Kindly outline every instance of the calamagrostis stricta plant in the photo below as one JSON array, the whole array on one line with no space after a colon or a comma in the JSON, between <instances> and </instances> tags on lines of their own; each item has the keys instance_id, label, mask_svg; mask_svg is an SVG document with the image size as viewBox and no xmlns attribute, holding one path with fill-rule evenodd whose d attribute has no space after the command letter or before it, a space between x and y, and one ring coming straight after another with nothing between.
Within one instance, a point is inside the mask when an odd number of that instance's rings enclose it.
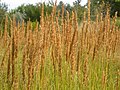
<instances>
[{"instance_id":1,"label":"calamagrostis stricta plant","mask_svg":"<svg viewBox=\"0 0 120 90\"><path fill-rule=\"evenodd\" d=\"M7 41L8 37L8 17L6 15L5 22L5 26L3 36L3 42L4 46L7 46L8 39Z\"/></svg>"},{"instance_id":2,"label":"calamagrostis stricta plant","mask_svg":"<svg viewBox=\"0 0 120 90\"><path fill-rule=\"evenodd\" d=\"M71 66L71 72L73 75L75 70L76 64L76 57L77 53L76 55L76 50L78 42L78 30L77 17L76 12L72 12L72 15L74 24L72 25L74 25L74 29L72 37L72 41L71 41L69 54L70 58Z\"/></svg>"},{"instance_id":3,"label":"calamagrostis stricta plant","mask_svg":"<svg viewBox=\"0 0 120 90\"><path fill-rule=\"evenodd\" d=\"M90 16L90 6L91 2L92 1L88 0L88 24L90 24L90 19L91 21Z\"/></svg>"}]
</instances>

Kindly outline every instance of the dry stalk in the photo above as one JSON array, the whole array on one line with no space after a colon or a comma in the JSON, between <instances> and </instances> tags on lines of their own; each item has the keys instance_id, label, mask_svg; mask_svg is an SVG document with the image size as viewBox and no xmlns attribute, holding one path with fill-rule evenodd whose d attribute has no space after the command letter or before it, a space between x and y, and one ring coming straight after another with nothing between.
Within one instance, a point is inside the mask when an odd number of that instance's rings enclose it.
<instances>
[{"instance_id":1,"label":"dry stalk","mask_svg":"<svg viewBox=\"0 0 120 90\"><path fill-rule=\"evenodd\" d=\"M13 33L12 42L12 46L11 44L12 50L12 58L11 56L12 59L12 63L11 61L12 65L12 85L14 83L15 73L15 35Z\"/></svg>"},{"instance_id":2,"label":"dry stalk","mask_svg":"<svg viewBox=\"0 0 120 90\"><path fill-rule=\"evenodd\" d=\"M26 67L25 69L26 63L26 44L23 52L23 53L22 66L22 76L24 84L25 82L25 77L26 77L25 73Z\"/></svg>"},{"instance_id":3,"label":"dry stalk","mask_svg":"<svg viewBox=\"0 0 120 90\"><path fill-rule=\"evenodd\" d=\"M11 43L10 41L10 46L8 52L8 59L7 72L7 80L9 83L10 79L10 72L11 60Z\"/></svg>"},{"instance_id":4,"label":"dry stalk","mask_svg":"<svg viewBox=\"0 0 120 90\"><path fill-rule=\"evenodd\" d=\"M69 58L69 53L71 40L72 27L72 25L70 21L69 12L67 10L67 22L66 35L66 61L70 62L69 61L70 57Z\"/></svg>"},{"instance_id":5,"label":"dry stalk","mask_svg":"<svg viewBox=\"0 0 120 90\"><path fill-rule=\"evenodd\" d=\"M70 49L69 54L71 62L71 72L73 76L75 70L76 60L77 56L76 58L77 55L76 52L78 41L78 28L77 17L76 12L73 12L73 16L74 20L73 18L74 22L74 30L71 43L70 45Z\"/></svg>"},{"instance_id":6,"label":"dry stalk","mask_svg":"<svg viewBox=\"0 0 120 90\"><path fill-rule=\"evenodd\" d=\"M105 71L103 71L102 78L102 90L105 90L106 82L106 76Z\"/></svg>"},{"instance_id":7,"label":"dry stalk","mask_svg":"<svg viewBox=\"0 0 120 90\"><path fill-rule=\"evenodd\" d=\"M4 46L8 46L7 45L8 33L7 34L8 24L8 17L6 15L5 22L5 26L3 35L3 39L4 41L3 42Z\"/></svg>"},{"instance_id":8,"label":"dry stalk","mask_svg":"<svg viewBox=\"0 0 120 90\"><path fill-rule=\"evenodd\" d=\"M84 61L84 64L83 69L84 67L83 72L83 77L84 75L83 79L83 83L86 87L88 84L88 54L87 54Z\"/></svg>"},{"instance_id":9,"label":"dry stalk","mask_svg":"<svg viewBox=\"0 0 120 90\"><path fill-rule=\"evenodd\" d=\"M91 2L92 1L88 0L88 23L89 25L91 20L90 17L90 6Z\"/></svg>"},{"instance_id":10,"label":"dry stalk","mask_svg":"<svg viewBox=\"0 0 120 90\"><path fill-rule=\"evenodd\" d=\"M61 43L61 37L59 25L58 20L59 14L57 18L56 16L56 31L57 29L56 38L56 56L58 63L58 67L60 75L61 77L62 73L62 66L61 68L62 62L62 56Z\"/></svg>"}]
</instances>

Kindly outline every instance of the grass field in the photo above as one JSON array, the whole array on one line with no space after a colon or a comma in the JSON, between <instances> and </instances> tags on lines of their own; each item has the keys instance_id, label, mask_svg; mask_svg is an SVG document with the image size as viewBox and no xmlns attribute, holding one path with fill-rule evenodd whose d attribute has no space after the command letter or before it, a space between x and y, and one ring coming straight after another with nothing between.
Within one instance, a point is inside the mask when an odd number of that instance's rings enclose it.
<instances>
[{"instance_id":1,"label":"grass field","mask_svg":"<svg viewBox=\"0 0 120 90\"><path fill-rule=\"evenodd\" d=\"M89 7L88 12L87 19L85 14L81 25L78 25L77 17L75 11L72 12L72 17L70 17L68 12L66 17L64 17L64 6L62 13L62 18L59 18L59 12L56 16L56 6L54 6L52 13L44 18L44 7L42 8L42 12L40 24L37 22L34 29L31 21L28 21L26 25L23 20L22 24L16 23L15 17L8 25L8 19L6 16L4 31L0 30L0 90L120 90L120 50L120 31L116 24L116 16L111 20L108 12L104 19L101 14L100 16L96 15L96 21L91 21L90 18Z\"/></svg>"}]
</instances>

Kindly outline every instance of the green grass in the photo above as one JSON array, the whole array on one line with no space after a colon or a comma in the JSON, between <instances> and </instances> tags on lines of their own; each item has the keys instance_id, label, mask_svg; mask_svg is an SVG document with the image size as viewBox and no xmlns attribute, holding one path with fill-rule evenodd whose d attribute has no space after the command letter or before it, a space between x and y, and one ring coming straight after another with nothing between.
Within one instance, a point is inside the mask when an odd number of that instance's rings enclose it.
<instances>
[{"instance_id":1,"label":"green grass","mask_svg":"<svg viewBox=\"0 0 120 90\"><path fill-rule=\"evenodd\" d=\"M116 24L120 29L120 17L118 17L116 23Z\"/></svg>"},{"instance_id":2,"label":"green grass","mask_svg":"<svg viewBox=\"0 0 120 90\"><path fill-rule=\"evenodd\" d=\"M88 58L87 67L87 82L86 86L83 82L84 76L84 62L85 58L80 58L80 66L79 73L77 72L72 75L71 74L70 64L69 63L65 61L64 57L63 55L62 62L62 76L60 77L58 70L56 70L54 72L54 68L51 61L48 54L48 56L45 61L44 71L43 69L42 71L42 76L41 74L40 76L41 72L40 74L41 71L38 71L38 73L34 72L34 76L31 87L31 90L116 90L117 86L116 88L117 77L118 78L120 79L120 75L117 74L117 71L120 70L120 62L110 59L109 60L104 57L100 56L93 61L92 62L91 57ZM22 78L22 58L22 52L20 51L16 60L15 70L17 78L18 88L18 90L25 90L25 88L27 84L27 78L29 77L26 77L26 84L23 83ZM6 65L3 69L1 66L0 73L0 89L3 90L11 90L10 87L11 87L9 83L7 83L7 79L6 74L7 76L7 70ZM103 71L105 72L106 78L106 82L104 85L104 87L102 83ZM120 87L120 81L119 79L118 83L119 89ZM57 63L56 65L56 69L58 68ZM1 64L1 60L0 62ZM7 58L6 59L7 61Z\"/></svg>"}]
</instances>

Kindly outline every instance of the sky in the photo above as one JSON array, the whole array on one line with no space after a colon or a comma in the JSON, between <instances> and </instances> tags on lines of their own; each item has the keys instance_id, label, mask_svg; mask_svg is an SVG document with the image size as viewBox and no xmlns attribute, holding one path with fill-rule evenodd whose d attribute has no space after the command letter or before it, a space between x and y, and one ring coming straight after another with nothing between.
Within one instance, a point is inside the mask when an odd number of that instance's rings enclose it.
<instances>
[{"instance_id":1,"label":"sky","mask_svg":"<svg viewBox=\"0 0 120 90\"><path fill-rule=\"evenodd\" d=\"M48 2L50 0L1 0L1 2L5 2L8 6L9 9L14 9L21 5L22 4L34 4L40 2L45 2L43 1ZM59 3L59 1L63 1L64 3L68 3L72 5L72 3L76 0L57 0ZM81 0L81 5L85 5L87 2L87 0ZM52 0L54 1L56 0Z\"/></svg>"}]
</instances>

